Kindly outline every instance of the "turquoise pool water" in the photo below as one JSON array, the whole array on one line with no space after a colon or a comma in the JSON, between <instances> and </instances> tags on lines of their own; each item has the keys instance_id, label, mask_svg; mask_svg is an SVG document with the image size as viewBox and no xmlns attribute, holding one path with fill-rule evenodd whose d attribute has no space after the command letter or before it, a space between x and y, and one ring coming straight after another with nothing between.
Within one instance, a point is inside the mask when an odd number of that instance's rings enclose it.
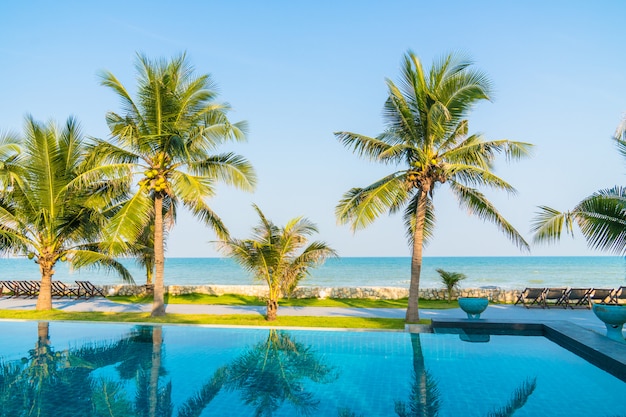
<instances>
[{"instance_id":1,"label":"turquoise pool water","mask_svg":"<svg viewBox=\"0 0 626 417\"><path fill-rule=\"evenodd\" d=\"M515 416L626 416L626 383L595 367L575 355L542 337L528 336L491 336L488 343L469 343L452 334L411 334L400 332L363 332L214 328L191 326L133 326L117 324L45 322L0 322L2 368L0 376L0 416L203 416L296 416L300 415L350 417L421 415L413 410L423 409L439 416L488 416L504 410L515 410Z\"/></svg>"}]
</instances>

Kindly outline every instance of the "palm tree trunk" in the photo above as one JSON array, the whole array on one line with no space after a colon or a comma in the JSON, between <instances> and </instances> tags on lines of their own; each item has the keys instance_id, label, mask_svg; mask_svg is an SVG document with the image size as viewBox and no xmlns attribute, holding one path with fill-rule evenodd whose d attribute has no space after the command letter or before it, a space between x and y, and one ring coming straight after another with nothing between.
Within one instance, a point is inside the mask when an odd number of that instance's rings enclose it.
<instances>
[{"instance_id":1,"label":"palm tree trunk","mask_svg":"<svg viewBox=\"0 0 626 417\"><path fill-rule=\"evenodd\" d=\"M424 225L428 195L424 188L421 188L417 205L415 227L413 234L413 247L411 265L411 278L409 292L408 306L406 316L406 321L411 323L419 321L419 287L422 264L422 260L424 229Z\"/></svg>"},{"instance_id":2,"label":"palm tree trunk","mask_svg":"<svg viewBox=\"0 0 626 417\"><path fill-rule=\"evenodd\" d=\"M155 265L154 296L151 316L153 317L165 315L164 295L164 252L163 229L163 215L162 211L163 201L161 196L157 194L155 198L155 226L154 245Z\"/></svg>"},{"instance_id":3,"label":"palm tree trunk","mask_svg":"<svg viewBox=\"0 0 626 417\"><path fill-rule=\"evenodd\" d=\"M277 316L278 304L277 300L273 299L268 299L266 303L266 320L268 321L272 321L276 320Z\"/></svg>"},{"instance_id":4,"label":"palm tree trunk","mask_svg":"<svg viewBox=\"0 0 626 417\"><path fill-rule=\"evenodd\" d=\"M38 346L46 346L50 345L49 328L49 322L38 322L38 343L37 341Z\"/></svg>"},{"instance_id":5,"label":"palm tree trunk","mask_svg":"<svg viewBox=\"0 0 626 417\"><path fill-rule=\"evenodd\" d=\"M149 417L156 417L157 413L158 399L158 384L161 365L162 343L162 326L153 326L152 340L153 344L152 349L149 391Z\"/></svg>"},{"instance_id":6,"label":"palm tree trunk","mask_svg":"<svg viewBox=\"0 0 626 417\"><path fill-rule=\"evenodd\" d=\"M37 301L36 306L36 310L52 310L51 285L52 277L54 273L53 268L53 264L49 261L40 257L39 260L39 264L41 275L41 279L39 292Z\"/></svg>"}]
</instances>

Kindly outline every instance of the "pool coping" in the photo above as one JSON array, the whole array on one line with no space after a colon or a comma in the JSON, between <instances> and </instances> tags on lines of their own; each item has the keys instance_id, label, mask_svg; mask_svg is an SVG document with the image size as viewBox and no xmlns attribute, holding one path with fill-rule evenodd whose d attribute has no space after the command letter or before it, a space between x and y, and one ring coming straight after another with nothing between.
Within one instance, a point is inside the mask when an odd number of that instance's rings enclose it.
<instances>
[{"instance_id":1,"label":"pool coping","mask_svg":"<svg viewBox=\"0 0 626 417\"><path fill-rule=\"evenodd\" d=\"M481 334L534 335L543 336L555 343L577 355L601 369L626 382L626 344L615 341L592 330L581 327L568 321L545 321L541 322L513 320L490 320L482 319L478 320L460 319L432 319L431 329L436 333L440 330L455 329L470 330L474 334ZM413 331L410 327L407 331ZM419 332L420 328L414 330Z\"/></svg>"}]
</instances>

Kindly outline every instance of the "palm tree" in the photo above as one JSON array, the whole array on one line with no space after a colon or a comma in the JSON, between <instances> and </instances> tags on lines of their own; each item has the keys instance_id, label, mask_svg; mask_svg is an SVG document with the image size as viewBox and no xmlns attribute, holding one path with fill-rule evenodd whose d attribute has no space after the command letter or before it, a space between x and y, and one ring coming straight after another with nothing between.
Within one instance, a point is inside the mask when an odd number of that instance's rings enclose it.
<instances>
[{"instance_id":1,"label":"palm tree","mask_svg":"<svg viewBox=\"0 0 626 417\"><path fill-rule=\"evenodd\" d=\"M448 292L448 303L451 303L452 292L454 289L458 289L460 281L465 279L466 275L462 273L458 272L450 272L439 268L435 270L440 275L442 282L446 287Z\"/></svg>"},{"instance_id":2,"label":"palm tree","mask_svg":"<svg viewBox=\"0 0 626 417\"><path fill-rule=\"evenodd\" d=\"M123 206L105 229L110 241L109 250L113 253L124 253L154 219L154 262L155 266L153 316L165 315L164 296L164 212L174 213L178 204L182 203L192 214L214 230L219 238L228 238L228 230L204 200L215 195L215 186L218 180L245 190L252 190L256 181L252 165L241 156L231 153L209 155L226 140L244 140L245 122L231 124L227 118L228 105L214 102L216 95L209 75L194 76L184 54L168 61L152 61L142 55L138 55L137 69L138 73L137 99L133 100L127 90L111 72L102 73L102 85L111 88L122 100L123 113L108 112L107 122L111 132L111 141L97 140L91 155L100 163L102 175L134 181L141 177L136 192ZM175 218L172 214L171 225Z\"/></svg>"},{"instance_id":3,"label":"palm tree","mask_svg":"<svg viewBox=\"0 0 626 417\"><path fill-rule=\"evenodd\" d=\"M26 120L21 152L6 158L0 169L0 251L10 254L27 256L38 264L41 276L40 291L36 306L39 311L52 309L51 292L51 283L57 261L68 261L74 269L90 266L103 266L117 271L124 281L133 282L131 275L119 262L102 252L99 247L100 231L108 216L114 212L101 209L123 193L124 189L114 182L95 180L84 157L87 145L74 118L69 118L61 131L54 123L43 124L35 121L30 115ZM10 144L15 144L14 140L4 140L0 148L8 148Z\"/></svg>"},{"instance_id":4,"label":"palm tree","mask_svg":"<svg viewBox=\"0 0 626 417\"><path fill-rule=\"evenodd\" d=\"M305 218L299 217L292 219L283 227L279 227L266 218L259 208L254 204L255 210L260 218L260 222L253 230L252 238L244 240L231 238L217 243L219 248L257 278L266 282L269 288L266 319L270 321L277 319L278 299L282 294L290 294L297 285L308 273L308 269L321 265L329 256L336 256L336 252L323 242L317 241L311 243L305 247L308 243L307 236L317 232L316 226Z\"/></svg>"},{"instance_id":5,"label":"palm tree","mask_svg":"<svg viewBox=\"0 0 626 417\"><path fill-rule=\"evenodd\" d=\"M363 188L353 188L344 194L336 208L336 216L342 224L350 223L353 230L365 228L384 212L394 213L404 208L404 220L409 242L412 247L411 279L406 320L412 323L419 320L418 299L423 247L432 233L435 220L433 198L436 188L446 183L462 206L470 212L497 225L518 247L527 250L529 245L476 187L482 186L514 193L514 188L491 171L496 155L501 152L509 159L518 159L528 154L531 144L506 140L486 141L479 134L468 135L467 114L476 102L489 99L490 82L483 73L470 69L471 62L451 54L435 62L427 75L418 57L409 51L404 57L400 86L387 79L388 95L384 108L385 131L374 138L350 132L335 132L338 140L360 156L397 167L394 172Z\"/></svg>"},{"instance_id":6,"label":"palm tree","mask_svg":"<svg viewBox=\"0 0 626 417\"><path fill-rule=\"evenodd\" d=\"M573 226L574 222L578 225L589 246L592 248L623 255L626 254L626 187L615 186L611 188L599 190L582 200L570 211L561 212L555 209L545 206L540 206L539 211L533 220L531 229L534 233L533 240L538 243L551 243L559 240L565 226L567 233L573 236ZM626 157L626 115L614 134L614 139L620 154Z\"/></svg>"}]
</instances>

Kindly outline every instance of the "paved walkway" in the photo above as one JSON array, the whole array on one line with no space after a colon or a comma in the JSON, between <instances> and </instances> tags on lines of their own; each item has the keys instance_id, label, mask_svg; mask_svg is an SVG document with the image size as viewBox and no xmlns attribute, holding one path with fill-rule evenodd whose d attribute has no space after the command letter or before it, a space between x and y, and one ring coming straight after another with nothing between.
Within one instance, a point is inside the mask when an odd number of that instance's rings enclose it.
<instances>
[{"instance_id":1,"label":"paved walkway","mask_svg":"<svg viewBox=\"0 0 626 417\"><path fill-rule=\"evenodd\" d=\"M535 308L527 309L523 306L503 305L497 305L491 304L480 317L486 319L533 321L540 322L558 320L569 321L580 326L604 333L605 329L604 325L589 309L571 309L553 308L549 309ZM293 307L281 306L278 311L279 316L377 317L386 318L405 318L405 309L387 308L347 308L325 307ZM53 308L66 311L147 312L151 311L151 304L121 304L102 298L93 298L89 300L62 299L53 301ZM265 314L265 306L235 306L213 305L183 304L168 304L165 310L170 313L187 314L212 314L216 315L235 314ZM458 308L438 310L420 309L420 318L466 318L465 314ZM35 309L36 299L12 298L0 298L0 309Z\"/></svg>"}]
</instances>

